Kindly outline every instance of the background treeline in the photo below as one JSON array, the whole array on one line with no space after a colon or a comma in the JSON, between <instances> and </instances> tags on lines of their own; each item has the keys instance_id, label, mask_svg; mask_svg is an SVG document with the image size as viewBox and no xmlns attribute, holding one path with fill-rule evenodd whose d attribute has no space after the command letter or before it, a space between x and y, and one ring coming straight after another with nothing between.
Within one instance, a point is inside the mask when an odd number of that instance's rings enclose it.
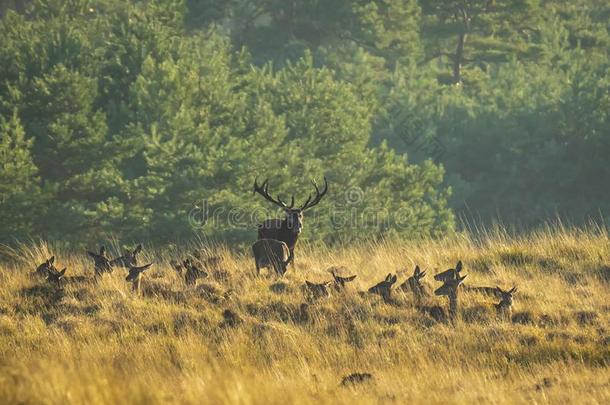
<instances>
[{"instance_id":1,"label":"background treeline","mask_svg":"<svg viewBox=\"0 0 610 405\"><path fill-rule=\"evenodd\" d=\"M191 237L198 233L235 242L255 237L249 214L270 205L250 193L254 177L272 177L271 190L304 198L312 189L309 179L327 176L331 187L328 197L315 211L315 231L306 232L306 238L332 241L393 234L410 237L445 234L455 229L456 216L530 226L559 215L574 222L610 218L610 123L607 115L610 110L610 6L606 0L458 0L296 1L274 0L137 1L101 0L12 0L0 5L0 239L5 242L28 237L41 237L92 244L112 234L124 239L162 241ZM214 218L199 230L191 225L193 201L205 201Z\"/></svg>"}]
</instances>

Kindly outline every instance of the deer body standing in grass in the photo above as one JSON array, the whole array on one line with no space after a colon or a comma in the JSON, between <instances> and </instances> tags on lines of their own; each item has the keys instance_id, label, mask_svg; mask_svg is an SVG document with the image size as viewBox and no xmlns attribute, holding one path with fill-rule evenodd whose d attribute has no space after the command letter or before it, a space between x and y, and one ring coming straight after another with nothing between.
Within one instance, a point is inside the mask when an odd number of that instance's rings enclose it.
<instances>
[{"instance_id":1,"label":"deer body standing in grass","mask_svg":"<svg viewBox=\"0 0 610 405\"><path fill-rule=\"evenodd\" d=\"M252 245L252 250L255 261L257 275L261 274L259 269L272 267L278 275L283 276L286 271L290 256L290 252L286 243L278 240L270 239L260 239Z\"/></svg>"},{"instance_id":2,"label":"deer body standing in grass","mask_svg":"<svg viewBox=\"0 0 610 405\"><path fill-rule=\"evenodd\" d=\"M328 184L326 178L324 178L324 187L321 192L316 183L312 182L316 193L315 198L310 194L305 202L299 208L294 208L295 201L294 194L291 198L291 204L286 204L278 195L275 199L269 195L268 187L269 189L268 178L259 187L256 178L254 182L254 192L259 194L269 201L283 209L286 216L282 219L268 219L258 226L258 239L274 239L285 243L289 250L289 256L288 263L294 263L294 250L299 236L303 228L303 215L304 211L318 204L328 191Z\"/></svg>"}]
</instances>

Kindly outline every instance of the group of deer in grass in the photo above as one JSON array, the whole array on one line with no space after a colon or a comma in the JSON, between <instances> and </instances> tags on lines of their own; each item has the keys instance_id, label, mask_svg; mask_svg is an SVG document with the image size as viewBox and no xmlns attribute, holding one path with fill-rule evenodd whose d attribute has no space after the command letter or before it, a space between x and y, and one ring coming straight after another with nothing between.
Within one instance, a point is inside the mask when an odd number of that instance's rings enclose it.
<instances>
[{"instance_id":1,"label":"group of deer in grass","mask_svg":"<svg viewBox=\"0 0 610 405\"><path fill-rule=\"evenodd\" d=\"M115 267L128 268L128 273L126 280L133 283L134 289L139 288L142 273L147 269L151 267L152 263L141 266L137 266L137 256L142 250L142 245L138 245L135 249L126 251L123 255L113 259L108 258L104 245L100 248L99 253L87 251L87 254L94 260L94 278L83 276L65 276L67 268L65 267L59 271L55 265L55 255L48 259L37 267L33 274L36 277L45 279L54 286L60 288L65 284L86 282L99 279L104 273L111 273Z\"/></svg>"},{"instance_id":2,"label":"group of deer in grass","mask_svg":"<svg viewBox=\"0 0 610 405\"><path fill-rule=\"evenodd\" d=\"M315 196L310 195L300 207L295 208L295 199L292 195L290 204L285 203L279 196L273 198L269 193L269 183L267 179L260 185L254 180L254 191L284 210L286 216L282 219L268 219L258 226L258 239L252 246L257 276L262 268L270 268L281 277L286 273L289 265L294 266L294 251L299 236L303 229L303 215L304 211L317 205L328 191L328 183L325 177L322 191L314 181ZM94 262L95 280L105 273L110 273L116 266L128 269L126 281L131 282L134 290L139 291L142 273L153 265L152 263L138 266L137 257L143 248L139 244L135 249L126 251L122 256L112 259L107 256L105 248L101 247L98 253L89 251L87 252ZM434 280L444 283L433 292L437 296L447 296L449 304L449 318L454 319L457 314L459 288L467 276L461 274L463 266L461 260L455 267L435 275ZM208 273L200 268L219 267L219 257L199 258L189 258L179 263L172 261L171 266L184 278L186 285L195 285L198 279L207 277ZM430 295L422 281L426 273L416 266L414 274L399 286L399 290L413 293L417 308L432 314L442 312L442 308L422 305L423 300ZM304 288L311 299L330 295L331 288L341 292L347 284L355 279L356 275L346 277L338 275L338 268L329 269L333 279L324 283L315 283L305 280ZM494 306L499 315L510 317L516 286L507 291L497 287L467 287L471 291L498 297L501 301ZM59 288L63 282L83 281L86 277L65 277L66 267L59 271L54 265L54 256L36 268L35 274L44 277ZM397 280L397 275L390 273L385 279L368 289L369 293L380 295L386 303L392 301L392 289Z\"/></svg>"}]
</instances>

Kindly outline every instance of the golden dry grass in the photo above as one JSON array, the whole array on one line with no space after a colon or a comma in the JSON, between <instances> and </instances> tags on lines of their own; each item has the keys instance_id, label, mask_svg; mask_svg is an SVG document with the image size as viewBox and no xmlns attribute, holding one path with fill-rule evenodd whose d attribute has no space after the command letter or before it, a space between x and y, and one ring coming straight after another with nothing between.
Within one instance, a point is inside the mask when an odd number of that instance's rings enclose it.
<instances>
[{"instance_id":1,"label":"golden dry grass","mask_svg":"<svg viewBox=\"0 0 610 405\"><path fill-rule=\"evenodd\" d=\"M68 275L93 274L88 257L41 244L6 251L8 259L0 269L0 403L283 403L579 403L610 403L610 241L606 233L562 229L513 238L499 232L475 239L465 235L440 241L371 243L337 249L299 246L296 266L285 276L286 292L271 292L272 278L253 278L254 265L248 255L219 250L230 279L222 282L203 281L204 287L187 288L168 264L171 254L145 247L145 260L156 261L143 281L143 296L136 296L124 280L127 271L118 269L97 284L67 285L61 294L27 274L52 253L56 255L59 267L68 266ZM459 258L464 262L467 285L518 286L514 308L515 322L496 318L491 298L460 293L460 320L455 323L437 322L415 308L412 295L395 292L395 303L387 304L375 296L359 294L391 272L398 272L400 285L418 264L429 273L425 280L432 289L438 286L431 275L454 265ZM345 266L358 276L350 291L311 303L305 311L300 307L304 300L300 287L304 280L323 281L331 279L326 269L332 265ZM374 376L370 381L342 387L343 376L356 372L368 372ZM228 309L240 319L234 326L223 320L223 312ZM447 305L440 297L431 297L430 304Z\"/></svg>"}]
</instances>

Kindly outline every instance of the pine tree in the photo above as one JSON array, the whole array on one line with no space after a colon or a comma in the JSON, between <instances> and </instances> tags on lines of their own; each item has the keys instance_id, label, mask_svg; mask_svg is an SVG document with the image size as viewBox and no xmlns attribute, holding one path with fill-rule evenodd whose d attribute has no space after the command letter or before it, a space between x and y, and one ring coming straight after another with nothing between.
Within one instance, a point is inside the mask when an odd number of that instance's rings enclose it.
<instances>
[{"instance_id":1,"label":"pine tree","mask_svg":"<svg viewBox=\"0 0 610 405\"><path fill-rule=\"evenodd\" d=\"M32 141L27 139L16 110L8 119L0 115L0 227L2 231L0 238L3 242L8 242L34 235L36 220L44 213L40 211L43 207L42 196L37 175L37 169L33 162L31 154Z\"/></svg>"}]
</instances>

